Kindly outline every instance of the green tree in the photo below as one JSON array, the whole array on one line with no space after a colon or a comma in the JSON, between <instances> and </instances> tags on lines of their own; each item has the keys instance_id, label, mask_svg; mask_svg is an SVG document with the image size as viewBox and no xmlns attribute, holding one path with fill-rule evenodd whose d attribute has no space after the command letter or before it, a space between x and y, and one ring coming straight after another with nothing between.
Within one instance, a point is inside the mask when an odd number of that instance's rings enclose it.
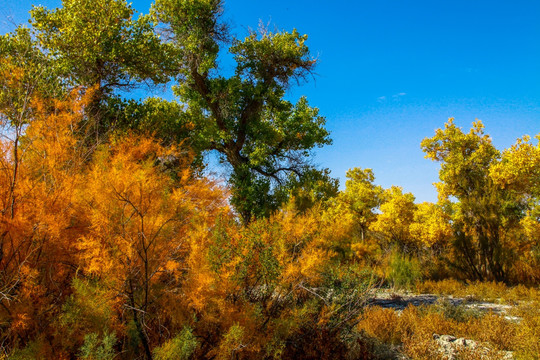
<instances>
[{"instance_id":1,"label":"green tree","mask_svg":"<svg viewBox=\"0 0 540 360\"><path fill-rule=\"evenodd\" d=\"M310 107L304 96L294 104L282 98L292 82L299 82L311 74L316 62L305 44L307 37L297 31L272 33L266 29L254 30L243 40L233 38L220 18L222 11L222 0L157 0L152 11L163 27L163 35L176 49L181 59L177 76L182 81L174 89L181 103L186 104L186 111L194 125L194 137L199 151L217 151L224 163L230 165L231 171L229 180L232 190L232 203L245 222L249 222L253 217L267 216L287 198L283 190L292 179L301 179L306 174L312 175L313 168L307 164L306 158L312 148L330 143L329 134L324 127L325 119L318 114L318 109ZM228 77L220 74L218 66L218 55L229 40L232 44L227 50L237 63L234 74Z\"/></svg>"},{"instance_id":2,"label":"green tree","mask_svg":"<svg viewBox=\"0 0 540 360\"><path fill-rule=\"evenodd\" d=\"M45 52L53 59L52 67L67 88L80 87L84 89L96 87L92 100L87 111L89 115L86 131L93 134L98 138L114 125L119 115L113 111L115 106L121 99L117 92L131 90L143 82L157 84L169 81L169 64L170 54L155 32L153 24L149 16L140 16L135 19L135 10L124 0L104 0L100 1L82 0L62 0L62 7L50 10L42 6L34 7L31 11L31 23L34 34Z\"/></svg>"},{"instance_id":3,"label":"green tree","mask_svg":"<svg viewBox=\"0 0 540 360\"><path fill-rule=\"evenodd\" d=\"M3 115L12 126L16 122L21 122L21 118L29 118L31 108L28 103L32 97L38 94L42 97L52 97L58 95L59 83L56 75L51 68L51 58L44 53L37 42L33 37L30 29L20 26L13 32L0 36L0 70L2 74L0 81L0 102Z\"/></svg>"},{"instance_id":4,"label":"green tree","mask_svg":"<svg viewBox=\"0 0 540 360\"><path fill-rule=\"evenodd\" d=\"M287 179L287 184L280 189L282 194L281 198L289 200L287 204L282 204L281 209L295 210L298 214L304 213L308 210L320 205L325 208L330 204L329 200L335 198L339 192L339 180L330 176L330 169L325 169L321 170L314 168L310 168L305 171L301 178L293 174Z\"/></svg>"},{"instance_id":5,"label":"green tree","mask_svg":"<svg viewBox=\"0 0 540 360\"><path fill-rule=\"evenodd\" d=\"M339 201L344 202L354 215L354 219L359 228L361 240L364 241L366 233L370 225L376 218L375 210L380 206L382 200L383 190L381 186L377 186L373 184L375 178L372 169L367 169L355 168L347 171L346 176L348 180L346 182L346 189L339 194Z\"/></svg>"}]
</instances>

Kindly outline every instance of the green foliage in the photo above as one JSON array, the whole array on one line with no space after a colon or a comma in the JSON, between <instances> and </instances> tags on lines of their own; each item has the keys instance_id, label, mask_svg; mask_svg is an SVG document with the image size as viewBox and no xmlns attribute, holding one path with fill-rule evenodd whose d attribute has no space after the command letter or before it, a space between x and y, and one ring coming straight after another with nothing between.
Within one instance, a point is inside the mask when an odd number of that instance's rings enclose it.
<instances>
[{"instance_id":1,"label":"green foliage","mask_svg":"<svg viewBox=\"0 0 540 360\"><path fill-rule=\"evenodd\" d=\"M175 146L181 144L185 151L193 154L193 169L200 172L203 168L203 155L196 142L193 137L193 124L183 109L182 105L175 101L170 101L157 97L149 97L143 100L123 99L119 96L111 96L106 99L106 107L102 110L106 112L105 118L114 119L115 132L117 136L124 136L130 134L137 134L143 136L152 136L159 140L162 145L169 146ZM173 173L178 170L179 159L169 158L167 163L161 162L168 169L172 170Z\"/></svg>"},{"instance_id":2,"label":"green foliage","mask_svg":"<svg viewBox=\"0 0 540 360\"><path fill-rule=\"evenodd\" d=\"M141 336L133 319L130 319L127 323L125 332L126 338L124 342L124 346L128 355L127 358L133 358L141 354L140 346L141 340Z\"/></svg>"},{"instance_id":3,"label":"green foliage","mask_svg":"<svg viewBox=\"0 0 540 360\"><path fill-rule=\"evenodd\" d=\"M41 51L38 43L33 38L30 30L24 27L19 27L12 33L0 36L0 125L21 126L28 123L32 118L32 110L31 101L35 96L52 97L61 93L57 75L51 68L51 59Z\"/></svg>"},{"instance_id":4,"label":"green foliage","mask_svg":"<svg viewBox=\"0 0 540 360\"><path fill-rule=\"evenodd\" d=\"M218 43L227 39L227 29L225 25L218 22L223 10L221 0L158 0L153 4L151 13L158 22L167 24L168 28L164 31L167 38L172 41L180 58L185 59L179 62L180 73L186 77L192 70L191 66L196 71L204 74L215 67L219 47Z\"/></svg>"},{"instance_id":5,"label":"green foliage","mask_svg":"<svg viewBox=\"0 0 540 360\"><path fill-rule=\"evenodd\" d=\"M219 345L219 347L217 359L224 360L238 357L242 350L246 345L243 343L245 335L245 329L238 324L233 324L224 335Z\"/></svg>"},{"instance_id":6,"label":"green foliage","mask_svg":"<svg viewBox=\"0 0 540 360\"><path fill-rule=\"evenodd\" d=\"M366 355L367 351L362 346L362 340L354 325L367 300L367 294L373 285L371 276L363 271L358 267L337 264L325 266L321 283L315 288L308 288L305 295L310 299L301 303L301 310L294 324L297 328L293 331L289 331L281 358L355 358L361 353Z\"/></svg>"},{"instance_id":7,"label":"green foliage","mask_svg":"<svg viewBox=\"0 0 540 360\"><path fill-rule=\"evenodd\" d=\"M539 170L540 148L525 137L501 156L478 121L467 135L451 121L421 144L428 158L441 162L438 204L415 204L415 197L396 185L386 190L376 185L372 169L353 168L347 172L346 188L341 192L327 169L318 170L308 162L312 149L331 143L323 116L302 97L295 102L285 100L289 87L310 77L316 63L307 46L307 36L297 32L252 31L244 38L233 38L222 20L223 0L157 0L149 16L138 16L126 0L64 0L60 9L33 8L30 30L22 27L0 38L0 121L12 138L0 143L0 298L0 358L165 359L280 359L373 358L373 351L395 355L379 341L400 345L412 358L434 355L432 333L449 330L520 351L525 359L537 357L539 320L536 301L518 313L524 320L518 326L493 315L480 317L444 301L429 309L408 307L400 317L393 310L365 309L376 276L399 288L438 289L431 283L418 285L424 273L450 276L447 259L467 279L524 279L536 285L540 280ZM502 282L464 284L448 281L445 286L456 293L516 301L538 299L538 293L522 286L507 291ZM177 101L123 99L129 90L144 83L161 84L174 77ZM202 175L202 163L208 152L215 152L228 167L230 193ZM235 70L225 77L218 66L221 54L235 60Z\"/></svg>"},{"instance_id":8,"label":"green foliage","mask_svg":"<svg viewBox=\"0 0 540 360\"><path fill-rule=\"evenodd\" d=\"M162 346L154 348L153 354L155 360L188 360L199 344L191 329L188 327L184 327L175 337L167 341Z\"/></svg>"},{"instance_id":9,"label":"green foliage","mask_svg":"<svg viewBox=\"0 0 540 360\"><path fill-rule=\"evenodd\" d=\"M272 33L263 28L258 34L253 32L243 40L232 39L232 45L228 50L237 62L235 73L228 78L217 74L217 57L224 40L231 38L219 18L222 11L222 2L214 0L158 0L153 9L154 15L169 33L169 43L183 55L179 75L185 80L175 87L175 92L181 102L187 105L186 113L194 124L193 133L197 149L215 151L220 155L221 161L230 165L232 171L229 179L232 195L231 202L246 223L255 218L269 216L289 197L286 190L293 182L305 184L313 172L305 160L312 148L330 143L329 135L324 127L325 121L303 96L294 104L282 98L291 81L303 79L310 73L315 64L305 43L307 36L301 35L296 31Z\"/></svg>"},{"instance_id":10,"label":"green foliage","mask_svg":"<svg viewBox=\"0 0 540 360\"><path fill-rule=\"evenodd\" d=\"M347 171L346 176L347 178L345 191L341 192L338 199L346 205L352 213L354 217L354 221L358 224L361 240L365 239L367 230L376 217L375 210L380 206L383 199L383 190L381 186L374 185L375 177L371 169L354 168Z\"/></svg>"},{"instance_id":11,"label":"green foliage","mask_svg":"<svg viewBox=\"0 0 540 360\"><path fill-rule=\"evenodd\" d=\"M242 253L243 261L236 264L233 279L243 286L246 292L245 296L250 297L264 297L271 296L274 290L280 274L282 270L277 257L275 245L274 241L268 241L268 235L278 231L277 227L262 221L254 223L241 239L238 245L237 245Z\"/></svg>"},{"instance_id":12,"label":"green foliage","mask_svg":"<svg viewBox=\"0 0 540 360\"><path fill-rule=\"evenodd\" d=\"M288 182L287 186L289 189L289 196L293 201L295 209L301 213L305 212L318 204L324 204L339 194L339 183L338 179L332 178L328 169L318 170L313 168L309 168L304 173L302 177L291 176Z\"/></svg>"},{"instance_id":13,"label":"green foliage","mask_svg":"<svg viewBox=\"0 0 540 360\"><path fill-rule=\"evenodd\" d=\"M114 347L117 342L116 334L112 333L104 333L101 339L98 333L91 333L84 336L84 343L80 349L80 358L90 360L112 360L115 356L115 352Z\"/></svg>"},{"instance_id":14,"label":"green foliage","mask_svg":"<svg viewBox=\"0 0 540 360\"><path fill-rule=\"evenodd\" d=\"M132 100L125 102L115 98L116 102L109 105L111 108L115 108L115 113L122 117L119 121L121 128L128 129L141 132L143 134L152 134L166 145L172 145L177 144L189 139L189 131L191 127L190 120L186 117L182 107L179 103L173 101L169 101L156 97L149 97L140 102Z\"/></svg>"},{"instance_id":15,"label":"green foliage","mask_svg":"<svg viewBox=\"0 0 540 360\"><path fill-rule=\"evenodd\" d=\"M421 279L422 275L419 263L415 258L396 252L391 256L388 279L394 287L410 289L417 281Z\"/></svg>"},{"instance_id":16,"label":"green foliage","mask_svg":"<svg viewBox=\"0 0 540 360\"><path fill-rule=\"evenodd\" d=\"M468 321L473 318L479 318L483 315L480 311L473 308L468 307L463 304L456 304L452 302L445 298L439 298L436 303L430 308L425 308L428 309L430 310L428 311L442 314L445 318L457 321L458 322L464 322Z\"/></svg>"},{"instance_id":17,"label":"green foliage","mask_svg":"<svg viewBox=\"0 0 540 360\"><path fill-rule=\"evenodd\" d=\"M104 141L113 130L123 124L119 120L125 119L125 115L117 112L115 106L122 101L118 95L142 84L161 84L169 81L171 63L174 56L167 45L162 43L155 31L152 19L148 16L135 17L135 9L124 0L103 0L98 2L89 0L62 0L62 7L50 10L42 6L35 6L31 12L32 33L39 42L40 48L50 57L50 69L62 84L64 89L70 90L74 88L91 89L92 98L85 110L86 116L83 120L81 130L86 136L87 146L92 150L100 142Z\"/></svg>"},{"instance_id":18,"label":"green foliage","mask_svg":"<svg viewBox=\"0 0 540 360\"><path fill-rule=\"evenodd\" d=\"M77 332L81 327L87 330L102 331L107 330L112 313L109 296L105 287L97 281L87 281L76 278L72 281L73 293L64 304L62 309L63 311L59 319L60 325L71 332Z\"/></svg>"},{"instance_id":19,"label":"green foliage","mask_svg":"<svg viewBox=\"0 0 540 360\"><path fill-rule=\"evenodd\" d=\"M370 272L354 265L344 266L341 264L337 264L328 268L324 273L324 281L322 287L327 292L328 300L327 306L333 311L330 314L328 326L334 329L339 329L343 335L352 331L350 320L356 318L365 305L367 300L366 294L374 285L374 280Z\"/></svg>"},{"instance_id":20,"label":"green foliage","mask_svg":"<svg viewBox=\"0 0 540 360\"><path fill-rule=\"evenodd\" d=\"M36 340L31 342L21 349L15 349L8 355L7 359L20 360L32 360L36 359L39 355L39 344L40 340Z\"/></svg>"},{"instance_id":21,"label":"green foliage","mask_svg":"<svg viewBox=\"0 0 540 360\"><path fill-rule=\"evenodd\" d=\"M121 87L132 86L133 82L149 79L157 83L167 82L163 53L159 39L155 33L150 18L144 16L134 19L134 10L125 0L103 0L98 2L87 0L63 0L62 7L52 10L39 5L31 10L31 24L41 45L54 56L54 64L65 79L73 86L81 85L87 87L98 84L105 93Z\"/></svg>"}]
</instances>

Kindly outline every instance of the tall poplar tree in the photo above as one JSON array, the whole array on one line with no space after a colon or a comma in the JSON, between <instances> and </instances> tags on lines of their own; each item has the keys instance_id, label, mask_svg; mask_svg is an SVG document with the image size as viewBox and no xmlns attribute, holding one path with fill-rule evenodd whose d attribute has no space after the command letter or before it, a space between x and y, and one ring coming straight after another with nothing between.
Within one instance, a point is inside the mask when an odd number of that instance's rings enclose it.
<instances>
[{"instance_id":1,"label":"tall poplar tree","mask_svg":"<svg viewBox=\"0 0 540 360\"><path fill-rule=\"evenodd\" d=\"M452 203L452 223L454 235L454 248L457 253L455 265L471 277L480 280L493 280L502 281L507 279L510 258L507 243L511 234L509 230L518 225L523 213L522 205L511 192L505 190L495 184L490 174L490 168L499 163L501 157L500 153L493 145L490 137L483 132L484 125L479 121L475 122L469 133L465 133L450 119L445 125L445 129L438 129L434 137L424 139L421 145L428 158L441 163L439 174L441 182L437 184L440 200Z\"/></svg>"},{"instance_id":2,"label":"tall poplar tree","mask_svg":"<svg viewBox=\"0 0 540 360\"><path fill-rule=\"evenodd\" d=\"M306 44L307 37L296 30L289 32L272 32L265 29L253 31L243 39L233 37L222 20L222 0L157 0L152 10L159 22L163 37L176 48L179 56L177 79L178 83L174 90L194 125L195 145L202 151L217 151L222 162L231 166L229 181L232 191L232 203L246 223L255 217L267 216L284 201L290 180L296 180L313 171L306 160L312 148L330 143L329 133L324 127L325 119L319 115L318 109L311 107L305 97L301 97L295 105L283 98L292 83L302 81L312 74L316 61L311 55ZM236 64L234 74L226 77L218 66L218 56L226 52L232 56Z\"/></svg>"}]
</instances>

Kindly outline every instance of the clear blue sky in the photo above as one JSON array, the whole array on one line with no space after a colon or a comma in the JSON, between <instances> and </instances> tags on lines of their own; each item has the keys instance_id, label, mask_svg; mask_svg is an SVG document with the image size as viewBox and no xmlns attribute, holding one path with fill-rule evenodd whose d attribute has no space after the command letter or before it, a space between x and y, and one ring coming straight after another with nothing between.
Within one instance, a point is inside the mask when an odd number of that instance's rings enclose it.
<instances>
[{"instance_id":1,"label":"clear blue sky","mask_svg":"<svg viewBox=\"0 0 540 360\"><path fill-rule=\"evenodd\" d=\"M288 96L293 99L303 95L327 118L327 127L332 133L334 144L317 151L315 163L331 169L333 175L344 181L346 170L356 166L374 169L377 183L385 187L398 184L416 195L418 201L436 201L436 193L431 184L437 180L438 165L424 158L419 146L422 139L433 135L435 129L443 126L449 117L455 117L457 124L467 130L476 118L481 119L499 149L507 147L524 134L535 135L540 133L540 1L419 0L335 1L269 1L225 0L225 17L237 35L245 36L248 27L256 28L260 20L282 30L296 29L309 35L308 45L319 61L314 81L292 90ZM60 5L58 0L18 1L0 0L1 33L12 30L8 17L17 23L27 20L27 11L32 3L53 7ZM147 12L151 1L134 1L134 7L141 12Z\"/></svg>"}]
</instances>

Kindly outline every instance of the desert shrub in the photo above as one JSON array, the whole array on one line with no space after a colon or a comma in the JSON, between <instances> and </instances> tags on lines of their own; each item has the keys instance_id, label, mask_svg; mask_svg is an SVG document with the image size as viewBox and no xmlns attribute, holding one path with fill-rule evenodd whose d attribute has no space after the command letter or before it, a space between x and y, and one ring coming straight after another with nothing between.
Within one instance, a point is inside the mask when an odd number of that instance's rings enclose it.
<instances>
[{"instance_id":1,"label":"desert shrub","mask_svg":"<svg viewBox=\"0 0 540 360\"><path fill-rule=\"evenodd\" d=\"M470 300L485 301L515 302L522 301L540 301L540 292L538 288L525 286L526 285L509 286L499 282L473 282L468 284L452 279L447 279L439 281L434 281L428 280L420 282L416 282L415 287L415 291L419 293L428 293L440 295L449 295L466 298Z\"/></svg>"},{"instance_id":2,"label":"desert shrub","mask_svg":"<svg viewBox=\"0 0 540 360\"><path fill-rule=\"evenodd\" d=\"M391 258L389 269L388 279L394 288L411 288L414 284L420 280L422 275L418 261L414 258L405 256L399 253L394 253Z\"/></svg>"},{"instance_id":3,"label":"desert shrub","mask_svg":"<svg viewBox=\"0 0 540 360\"><path fill-rule=\"evenodd\" d=\"M198 341L193 334L191 328L185 327L181 332L172 339L166 342L162 345L154 349L153 353L156 360L170 360L174 359L181 360L187 360L194 352L198 345Z\"/></svg>"},{"instance_id":4,"label":"desert shrub","mask_svg":"<svg viewBox=\"0 0 540 360\"><path fill-rule=\"evenodd\" d=\"M540 284L540 246L537 245L532 247L531 251L522 251L519 255L518 253L519 259L514 265L511 270L511 280L515 283L536 284Z\"/></svg>"},{"instance_id":5,"label":"desert shrub","mask_svg":"<svg viewBox=\"0 0 540 360\"><path fill-rule=\"evenodd\" d=\"M442 314L446 319L450 319L459 322L464 322L470 319L475 318L479 318L482 316L481 312L475 309L466 306L461 304L455 304L444 298L440 298L433 306L429 308L429 312L434 312Z\"/></svg>"},{"instance_id":6,"label":"desert shrub","mask_svg":"<svg viewBox=\"0 0 540 360\"><path fill-rule=\"evenodd\" d=\"M399 347L391 344L385 343L374 337L368 335L363 331L357 331L355 335L354 341L346 341L349 344L348 353L345 359L350 360L356 360L360 359L367 360L399 360L403 359L401 352L399 351Z\"/></svg>"},{"instance_id":7,"label":"desert shrub","mask_svg":"<svg viewBox=\"0 0 540 360\"><path fill-rule=\"evenodd\" d=\"M422 334L431 336L436 333L439 334L449 334L454 335L460 332L461 323L454 319L447 317L435 307L431 306L415 307L409 306L402 313L399 324L402 333L407 337L411 337L417 334ZM405 341L404 337L401 341Z\"/></svg>"},{"instance_id":8,"label":"desert shrub","mask_svg":"<svg viewBox=\"0 0 540 360\"><path fill-rule=\"evenodd\" d=\"M463 283L453 279L443 279L445 280L437 281L427 280L415 283L415 288L416 292L421 293L427 293L441 295L457 295L458 293L462 293L465 286Z\"/></svg>"},{"instance_id":9,"label":"desert shrub","mask_svg":"<svg viewBox=\"0 0 540 360\"><path fill-rule=\"evenodd\" d=\"M521 307L518 310L518 314L522 319L517 329L515 344L516 348L515 358L521 360L529 359L534 360L540 359L540 309L537 303L531 303Z\"/></svg>"},{"instance_id":10,"label":"desert shrub","mask_svg":"<svg viewBox=\"0 0 540 360\"><path fill-rule=\"evenodd\" d=\"M490 313L482 317L482 318L468 321L465 334L476 340L489 343L499 350L514 350L516 347L516 335L518 328L518 324L508 321L501 316Z\"/></svg>"},{"instance_id":11,"label":"desert shrub","mask_svg":"<svg viewBox=\"0 0 540 360\"><path fill-rule=\"evenodd\" d=\"M483 347L471 348L466 347L462 348L457 348L454 354L456 360L483 360L487 359L492 360L504 360L509 359L505 356L506 354L504 352L498 351L495 349Z\"/></svg>"},{"instance_id":12,"label":"desert shrub","mask_svg":"<svg viewBox=\"0 0 540 360\"><path fill-rule=\"evenodd\" d=\"M409 357L413 359L424 360L443 360L443 354L439 350L437 345L433 339L432 335L426 332L422 331L414 334L410 337L403 339L403 350L405 354Z\"/></svg>"},{"instance_id":13,"label":"desert shrub","mask_svg":"<svg viewBox=\"0 0 540 360\"><path fill-rule=\"evenodd\" d=\"M84 343L80 350L80 359L99 360L112 360L115 356L115 352L114 347L117 341L116 335L113 333L109 334L105 333L101 338L98 333L89 333L84 338Z\"/></svg>"},{"instance_id":14,"label":"desert shrub","mask_svg":"<svg viewBox=\"0 0 540 360\"><path fill-rule=\"evenodd\" d=\"M378 307L371 307L365 310L358 321L358 329L367 335L383 343L401 345L405 354L413 359L445 359L443 352L439 351L439 344L433 338L433 334L445 334L474 340L479 342L479 346L473 349L467 348L462 349L456 348L457 359L475 360L480 359L502 359L506 351L515 351L519 359L538 359L538 353L539 347L538 340L540 332L540 312L533 308L521 310L528 313L521 324L506 320L503 316L492 314L482 314L477 311L469 309L464 306L455 306L448 302L442 301L432 306L408 307L399 315L395 310Z\"/></svg>"},{"instance_id":15,"label":"desert shrub","mask_svg":"<svg viewBox=\"0 0 540 360\"><path fill-rule=\"evenodd\" d=\"M531 301L539 303L540 301L540 289L537 287L530 287L520 284L520 285L509 287L502 297L503 297L505 301L509 302L526 301Z\"/></svg>"},{"instance_id":16,"label":"desert shrub","mask_svg":"<svg viewBox=\"0 0 540 360\"><path fill-rule=\"evenodd\" d=\"M500 299L507 293L507 287L504 283L498 282L482 282L478 281L472 283L466 287L466 291L470 292L474 296L480 299L487 300L492 300L492 301ZM462 296L470 295L468 294L463 294Z\"/></svg>"},{"instance_id":17,"label":"desert shrub","mask_svg":"<svg viewBox=\"0 0 540 360\"><path fill-rule=\"evenodd\" d=\"M439 254L433 254L428 251L422 251L418 256L419 261L421 265L423 279L429 279L433 281L441 281L446 279L450 279L455 274L455 270L450 266L446 258Z\"/></svg>"},{"instance_id":18,"label":"desert shrub","mask_svg":"<svg viewBox=\"0 0 540 360\"><path fill-rule=\"evenodd\" d=\"M377 339L385 343L397 344L401 342L401 335L397 326L399 318L396 312L392 309L382 308L377 306L367 308L363 313L357 327L368 335Z\"/></svg>"}]
</instances>

